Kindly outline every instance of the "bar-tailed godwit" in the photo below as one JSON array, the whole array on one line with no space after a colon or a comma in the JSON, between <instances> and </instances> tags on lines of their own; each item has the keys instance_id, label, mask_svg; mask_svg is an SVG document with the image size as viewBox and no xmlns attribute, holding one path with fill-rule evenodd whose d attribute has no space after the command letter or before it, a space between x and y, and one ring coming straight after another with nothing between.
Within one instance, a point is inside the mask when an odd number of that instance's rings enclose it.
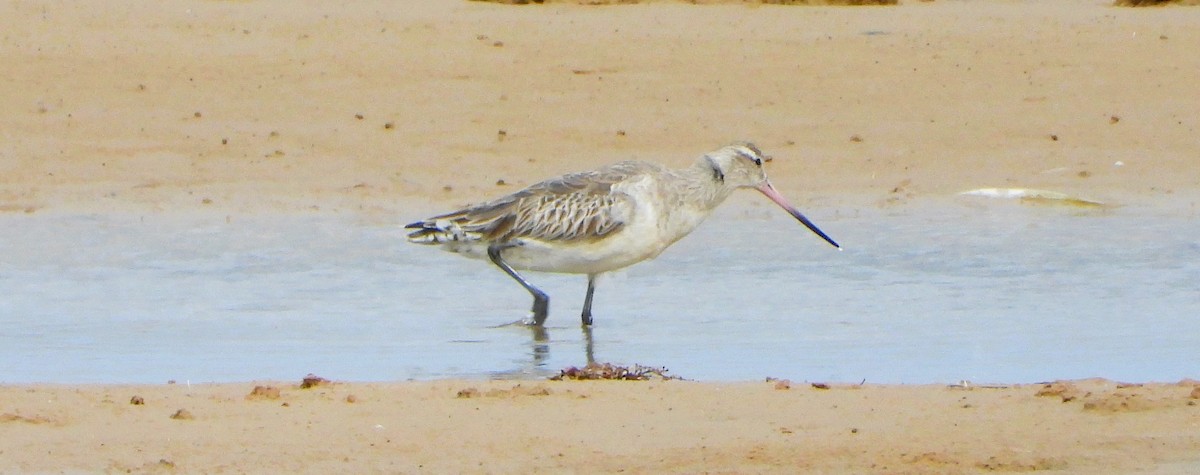
<instances>
[{"instance_id":1,"label":"bar-tailed godwit","mask_svg":"<svg viewBox=\"0 0 1200 475\"><path fill-rule=\"evenodd\" d=\"M771 159L749 142L737 142L700 156L691 167L672 169L655 164L635 161L621 162L592 171L569 174L541 182L510 195L407 225L409 242L441 246L445 250L477 258L487 258L530 292L534 300L530 317L522 322L541 327L548 316L549 297L519 274L515 269L588 275L588 285L581 315L583 326L592 324L591 304L597 275L653 258L693 230L737 188L753 188L763 193L828 243L840 249L839 245L784 199L769 182L762 165Z\"/></svg>"}]
</instances>

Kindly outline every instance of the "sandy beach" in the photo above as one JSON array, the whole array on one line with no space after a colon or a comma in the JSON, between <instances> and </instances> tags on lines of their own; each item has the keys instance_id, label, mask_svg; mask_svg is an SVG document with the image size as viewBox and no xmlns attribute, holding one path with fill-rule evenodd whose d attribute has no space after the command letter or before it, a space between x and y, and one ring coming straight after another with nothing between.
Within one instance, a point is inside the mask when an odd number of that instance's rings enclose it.
<instances>
[{"instance_id":1,"label":"sandy beach","mask_svg":"<svg viewBox=\"0 0 1200 475\"><path fill-rule=\"evenodd\" d=\"M1114 204L1160 205L1194 215L1200 192L1200 88L1200 9L1188 7L1119 8L1102 1L908 1L890 7L819 7L659 1L628 5L509 5L451 0L353 3L281 0L116 2L7 2L0 10L0 213L18 215L351 214L400 225L440 210L508 193L551 176L633 158L683 166L700 154L734 140L752 140L775 158L768 170L780 191L808 211L838 204L902 208L984 187L1042 189ZM963 473L1049 471L1055 473L1194 473L1200 470L1200 387L1195 381L1114 381L1095 379L1048 384L952 385L859 385L857 381L715 381L476 381L338 382L339 374L325 374L332 382L301 390L298 380L136 385L11 384L0 379L0 472L304 473L593 473Z\"/></svg>"},{"instance_id":2,"label":"sandy beach","mask_svg":"<svg viewBox=\"0 0 1200 475\"><path fill-rule=\"evenodd\" d=\"M950 193L983 186L1039 187L1112 199L1125 194L1157 196L1196 188L1200 179L1193 171L1198 126L1190 74L1200 66L1196 10L1184 7L1127 9L1091 2L917 2L896 7L845 8L683 4L670 2L590 8L576 5L510 6L472 2L361 3L349 8L305 1L282 9L276 2L179 2L144 9L121 3L50 4L25 2L4 5L2 132L2 208L12 211L170 211L218 209L230 212L335 210L409 216L406 206L416 203L463 204L567 172L632 158L684 165L700 154L733 140L751 140L778 159L770 169L777 187L796 200L837 197L875 202L898 188L913 194Z\"/></svg>"},{"instance_id":3,"label":"sandy beach","mask_svg":"<svg viewBox=\"0 0 1200 475\"><path fill-rule=\"evenodd\" d=\"M1200 389L1195 382L1141 386L1094 380L1046 386L984 387L833 385L821 390L808 383L700 383L673 381L510 382L457 381L337 384L300 389L299 382L202 385L0 387L3 472L95 471L149 473L279 472L437 473L596 472L662 473L961 473L1049 471L1057 473L1193 473L1197 465L1197 399Z\"/></svg>"}]
</instances>

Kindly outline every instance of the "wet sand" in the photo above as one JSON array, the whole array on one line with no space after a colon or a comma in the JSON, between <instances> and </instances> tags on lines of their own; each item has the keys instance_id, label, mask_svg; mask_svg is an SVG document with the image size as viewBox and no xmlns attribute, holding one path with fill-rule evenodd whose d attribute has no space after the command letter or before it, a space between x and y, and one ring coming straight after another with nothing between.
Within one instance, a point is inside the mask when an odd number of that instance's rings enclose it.
<instances>
[{"instance_id":1,"label":"wet sand","mask_svg":"<svg viewBox=\"0 0 1200 475\"><path fill-rule=\"evenodd\" d=\"M833 204L909 207L916 199L983 187L1031 187L1116 203L1157 203L1194 213L1200 182L1194 163L1200 152L1194 71L1200 70L1200 10L1180 7L1125 9L1090 1L909 2L897 7L839 8L655 3L601 7L570 5L512 6L470 2L360 2L346 8L326 2L163 1L152 6L120 0L113 2L9 2L0 12L0 211L14 214L195 213L352 213L402 224L432 211L489 197L558 174L631 158L685 165L696 155L734 139L750 139L777 158L769 169L777 188L811 214ZM1193 473L1200 462L1198 391L1194 382L1136 385L1090 380L1059 387L863 386L834 382L829 390L794 381L787 390L773 383L464 381L346 383L301 390L292 382L120 386L0 385L0 471L493 472L535 471L944 473L1055 470L1072 473ZM281 390L247 400L256 383Z\"/></svg>"}]
</instances>

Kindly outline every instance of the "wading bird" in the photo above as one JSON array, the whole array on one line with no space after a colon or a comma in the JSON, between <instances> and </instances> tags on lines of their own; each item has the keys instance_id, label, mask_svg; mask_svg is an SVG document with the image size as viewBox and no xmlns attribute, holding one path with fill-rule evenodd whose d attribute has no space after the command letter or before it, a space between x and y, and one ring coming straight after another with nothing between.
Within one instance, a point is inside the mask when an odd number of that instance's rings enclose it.
<instances>
[{"instance_id":1,"label":"wading bird","mask_svg":"<svg viewBox=\"0 0 1200 475\"><path fill-rule=\"evenodd\" d=\"M676 170L652 163L633 161L620 162L592 171L569 174L541 182L510 195L406 225L409 242L440 246L445 250L490 261L522 285L534 297L531 315L522 323L541 327L548 316L549 297L519 274L516 269L547 272L587 274L588 285L581 316L583 326L592 325L592 301L597 275L653 258L696 228L715 208L740 187L757 189L834 247L841 247L785 200L770 183L762 165L771 159L749 142L736 142L700 156L692 166Z\"/></svg>"}]
</instances>

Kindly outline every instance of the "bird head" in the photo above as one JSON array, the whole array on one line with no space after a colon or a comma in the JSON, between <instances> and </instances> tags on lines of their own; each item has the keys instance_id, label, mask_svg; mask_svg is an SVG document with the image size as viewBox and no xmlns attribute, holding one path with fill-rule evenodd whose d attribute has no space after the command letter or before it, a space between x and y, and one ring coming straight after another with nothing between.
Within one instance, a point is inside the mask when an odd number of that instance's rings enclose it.
<instances>
[{"instance_id":1,"label":"bird head","mask_svg":"<svg viewBox=\"0 0 1200 475\"><path fill-rule=\"evenodd\" d=\"M772 186L765 173L764 164L771 161L771 157L765 154L750 142L735 142L716 150L705 154L704 158L713 170L714 179L729 187L740 188L755 188L787 211L810 230L835 247L842 249L839 245L818 228L792 205Z\"/></svg>"}]
</instances>

